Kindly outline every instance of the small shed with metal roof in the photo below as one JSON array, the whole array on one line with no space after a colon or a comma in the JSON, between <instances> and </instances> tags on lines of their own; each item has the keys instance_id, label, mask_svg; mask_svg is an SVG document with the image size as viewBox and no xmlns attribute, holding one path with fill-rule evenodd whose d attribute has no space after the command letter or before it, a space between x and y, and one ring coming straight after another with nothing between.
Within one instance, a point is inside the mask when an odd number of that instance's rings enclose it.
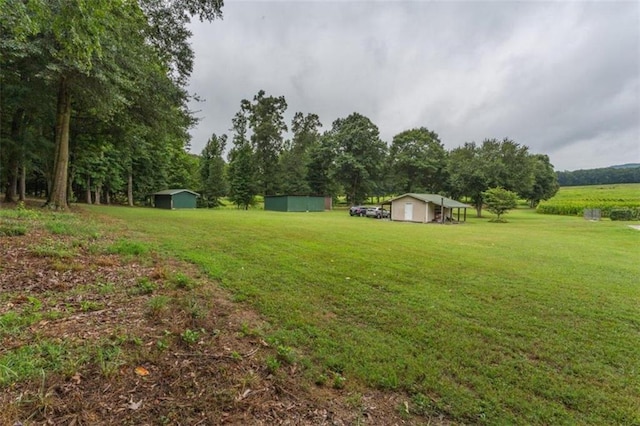
<instances>
[{"instance_id":1,"label":"small shed with metal roof","mask_svg":"<svg viewBox=\"0 0 640 426\"><path fill-rule=\"evenodd\" d=\"M461 209L463 212L463 216L462 221L466 221L466 209L472 207L468 205L445 197L438 194L427 194L407 193L384 202L383 205L387 204L390 205L390 219L396 221L403 221L425 223L456 223L461 221ZM455 211L458 215L453 215Z\"/></svg>"},{"instance_id":2,"label":"small shed with metal roof","mask_svg":"<svg viewBox=\"0 0 640 426\"><path fill-rule=\"evenodd\" d=\"M168 189L154 193L154 205L156 208L173 209L191 209L196 208L198 193L187 189Z\"/></svg>"}]
</instances>

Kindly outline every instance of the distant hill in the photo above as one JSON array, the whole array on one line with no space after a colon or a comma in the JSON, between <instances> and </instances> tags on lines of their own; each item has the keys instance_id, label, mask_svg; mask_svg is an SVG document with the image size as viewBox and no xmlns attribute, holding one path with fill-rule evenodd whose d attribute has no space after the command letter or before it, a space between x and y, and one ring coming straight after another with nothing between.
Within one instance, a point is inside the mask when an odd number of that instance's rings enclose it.
<instances>
[{"instance_id":1,"label":"distant hill","mask_svg":"<svg viewBox=\"0 0 640 426\"><path fill-rule=\"evenodd\" d=\"M612 166L606 168L588 169L581 170L556 172L558 179L559 186L601 185L599 184L634 183L640 183L640 163L629 163L627 164Z\"/></svg>"},{"instance_id":2,"label":"distant hill","mask_svg":"<svg viewBox=\"0 0 640 426\"><path fill-rule=\"evenodd\" d=\"M640 167L640 163L626 163L628 164L616 165L610 166L610 168L622 169L625 168L633 168Z\"/></svg>"}]
</instances>

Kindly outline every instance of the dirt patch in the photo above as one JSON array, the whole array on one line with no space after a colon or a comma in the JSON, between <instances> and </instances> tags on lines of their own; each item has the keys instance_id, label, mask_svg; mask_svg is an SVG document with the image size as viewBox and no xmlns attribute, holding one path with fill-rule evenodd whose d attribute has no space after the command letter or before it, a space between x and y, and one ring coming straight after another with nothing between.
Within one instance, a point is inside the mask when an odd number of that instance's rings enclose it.
<instances>
[{"instance_id":1,"label":"dirt patch","mask_svg":"<svg viewBox=\"0 0 640 426\"><path fill-rule=\"evenodd\" d=\"M15 314L33 320L13 330L0 328L0 359L39 342L55 345L70 354L63 367L43 367L38 374L14 381L0 370L0 425L215 425L336 425L369 424L382 425L451 424L441 417L412 416L406 412L408 398L405 394L378 391L354 383L342 389L316 384L306 368L296 361L279 360L277 369L268 360L278 360L278 353L258 331L265 328L265 321L247 306L232 302L230 295L215 282L208 280L194 266L151 253L143 256L125 256L108 253L105 249L117 236L101 236L97 240L53 234L34 224L24 236L0 237L0 315ZM189 277L188 285L175 284L174 276ZM53 242L58 251L40 250Z\"/></svg>"}]
</instances>

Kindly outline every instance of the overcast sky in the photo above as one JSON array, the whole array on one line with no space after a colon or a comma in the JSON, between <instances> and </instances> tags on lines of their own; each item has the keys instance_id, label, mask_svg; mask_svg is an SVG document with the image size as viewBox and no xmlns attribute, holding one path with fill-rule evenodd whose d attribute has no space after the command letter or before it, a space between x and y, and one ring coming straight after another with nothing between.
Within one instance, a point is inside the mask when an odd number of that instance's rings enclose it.
<instances>
[{"instance_id":1,"label":"overcast sky","mask_svg":"<svg viewBox=\"0 0 640 426\"><path fill-rule=\"evenodd\" d=\"M191 152L200 153L211 134L230 134L231 120L243 99L251 99L261 88L269 95L286 97L288 123L295 112L317 113L326 131L334 120L358 111L379 127L381 138L390 144L394 135L410 128L425 127L438 133L447 150L472 141L507 137L530 148L530 152L548 154L556 170L587 169L640 161L640 1L541 2L483 1L430 2L422 1L225 1L224 19L210 23L193 22L192 45L196 54L190 89L204 100L190 105L201 121L192 131Z\"/></svg>"}]
</instances>

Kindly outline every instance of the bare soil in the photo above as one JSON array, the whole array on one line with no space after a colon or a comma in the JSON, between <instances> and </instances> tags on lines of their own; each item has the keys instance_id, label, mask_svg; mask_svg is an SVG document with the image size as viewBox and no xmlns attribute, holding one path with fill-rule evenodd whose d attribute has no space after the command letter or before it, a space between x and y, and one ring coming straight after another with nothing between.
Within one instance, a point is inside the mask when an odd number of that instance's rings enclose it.
<instances>
[{"instance_id":1,"label":"bare soil","mask_svg":"<svg viewBox=\"0 0 640 426\"><path fill-rule=\"evenodd\" d=\"M60 371L42 370L39 375L0 386L0 425L354 425L359 424L384 425L449 424L444 418L418 416L408 413L407 395L370 389L351 381L342 389L333 388L331 382L318 384L298 360L290 362L281 361L279 369L269 368L267 360L279 359L277 350L264 340L265 320L245 304L233 302L230 294L191 265L153 253L141 256L122 256L103 250L115 239L120 225L114 223L111 237L100 236L96 241L70 236L53 235L42 226L31 227L25 236L0 236L0 315L37 309L42 318L17 332L0 332L0 369L3 356L24 346L46 341L62 345L80 359ZM45 253L37 247L52 245L68 247L72 255ZM189 277L193 285L181 287L171 282L178 272ZM184 339L185 330L192 330L191 339Z\"/></svg>"}]
</instances>

